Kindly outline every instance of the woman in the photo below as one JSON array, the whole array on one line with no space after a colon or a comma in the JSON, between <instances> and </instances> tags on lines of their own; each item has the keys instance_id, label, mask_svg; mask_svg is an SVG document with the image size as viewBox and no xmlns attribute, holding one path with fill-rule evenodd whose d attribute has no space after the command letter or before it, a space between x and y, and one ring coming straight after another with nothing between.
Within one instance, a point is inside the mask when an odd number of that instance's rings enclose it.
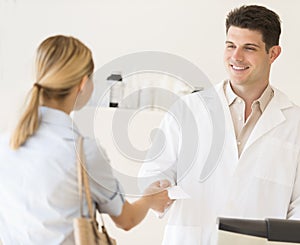
<instances>
[{"instance_id":1,"label":"woman","mask_svg":"<svg viewBox=\"0 0 300 245\"><path fill-rule=\"evenodd\" d=\"M1 181L0 194L0 238L4 244L74 244L72 221L80 215L80 204L77 186L75 143L80 134L73 124L69 115L73 110L77 110L83 107L91 96L93 85L91 78L94 67L91 51L76 38L58 35L48 38L41 43L37 51L36 64L36 81L31 90L29 100L16 128L11 137L2 139L0 146L0 177ZM125 230L129 230L140 222L151 208L164 210L170 200L166 191L157 183L153 183L147 190L143 197L131 204L125 200L121 193L119 183L113 176L107 157L100 152L94 140L85 139L83 144L87 170L93 175L90 179L90 186L93 200L97 205L101 212L109 214L117 226ZM83 210L87 214L87 204Z\"/></svg>"}]
</instances>

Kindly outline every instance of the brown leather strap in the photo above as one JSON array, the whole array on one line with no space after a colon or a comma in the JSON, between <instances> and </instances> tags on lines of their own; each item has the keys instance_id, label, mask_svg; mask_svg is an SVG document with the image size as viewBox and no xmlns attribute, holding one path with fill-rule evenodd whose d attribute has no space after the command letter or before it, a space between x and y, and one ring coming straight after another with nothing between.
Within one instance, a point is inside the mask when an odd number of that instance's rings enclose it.
<instances>
[{"instance_id":1,"label":"brown leather strap","mask_svg":"<svg viewBox=\"0 0 300 245\"><path fill-rule=\"evenodd\" d=\"M88 206L89 216L90 218L94 219L94 216L92 200L90 190L88 178L86 171L85 158L83 152L83 138L80 136L78 140L78 152L79 156L77 159L78 180L78 184L80 197L81 203L81 208L82 210L83 202L83 188L81 187L84 187L84 191L85 193Z\"/></svg>"},{"instance_id":2,"label":"brown leather strap","mask_svg":"<svg viewBox=\"0 0 300 245\"><path fill-rule=\"evenodd\" d=\"M93 219L94 221L94 225L98 224L97 223L95 213L93 210L93 202L91 196L89 182L85 161L85 159L83 149L83 138L79 135L77 146L78 151L77 154L77 167L78 183L78 187L80 198L80 208L81 216L83 217L83 186L86 196L87 203L88 205L89 217ZM103 228L104 226L104 222L101 212L100 215Z\"/></svg>"},{"instance_id":3,"label":"brown leather strap","mask_svg":"<svg viewBox=\"0 0 300 245\"><path fill-rule=\"evenodd\" d=\"M81 155L82 141L82 137L79 137L78 140L76 149L77 169L77 177L78 181L77 182L78 186L78 190L80 198L80 214L82 218L83 216L83 196L82 179L81 162Z\"/></svg>"}]
</instances>

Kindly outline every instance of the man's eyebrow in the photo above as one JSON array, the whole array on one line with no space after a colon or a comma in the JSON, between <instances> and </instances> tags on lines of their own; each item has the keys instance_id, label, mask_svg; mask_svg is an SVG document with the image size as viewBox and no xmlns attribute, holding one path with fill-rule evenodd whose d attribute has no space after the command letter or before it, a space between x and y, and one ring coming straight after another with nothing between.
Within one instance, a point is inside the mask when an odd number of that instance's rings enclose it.
<instances>
[{"instance_id":1,"label":"man's eyebrow","mask_svg":"<svg viewBox=\"0 0 300 245\"><path fill-rule=\"evenodd\" d=\"M253 46L259 48L261 48L261 46L257 44L253 43L247 43L242 46ZM234 44L234 42L230 41L225 41L225 44Z\"/></svg>"},{"instance_id":2,"label":"man's eyebrow","mask_svg":"<svg viewBox=\"0 0 300 245\"><path fill-rule=\"evenodd\" d=\"M247 43L243 46L253 46L258 48L262 47L260 45L253 43Z\"/></svg>"}]
</instances>

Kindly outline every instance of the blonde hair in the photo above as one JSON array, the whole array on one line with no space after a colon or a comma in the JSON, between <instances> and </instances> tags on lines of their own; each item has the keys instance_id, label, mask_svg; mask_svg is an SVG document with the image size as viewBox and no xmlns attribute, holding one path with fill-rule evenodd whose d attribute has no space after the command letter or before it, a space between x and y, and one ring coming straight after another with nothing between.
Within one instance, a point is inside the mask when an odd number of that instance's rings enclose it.
<instances>
[{"instance_id":1,"label":"blonde hair","mask_svg":"<svg viewBox=\"0 0 300 245\"><path fill-rule=\"evenodd\" d=\"M12 149L18 149L21 145L25 143L28 138L35 133L39 126L39 120L38 109L41 98L61 100L67 96L73 87L79 84L82 80L84 76L93 74L94 65L91 52L81 41L73 37L58 35L47 38L41 43L37 50L36 61L36 81L27 98L27 105L24 112L19 119L17 126L11 137L10 145Z\"/></svg>"}]
</instances>

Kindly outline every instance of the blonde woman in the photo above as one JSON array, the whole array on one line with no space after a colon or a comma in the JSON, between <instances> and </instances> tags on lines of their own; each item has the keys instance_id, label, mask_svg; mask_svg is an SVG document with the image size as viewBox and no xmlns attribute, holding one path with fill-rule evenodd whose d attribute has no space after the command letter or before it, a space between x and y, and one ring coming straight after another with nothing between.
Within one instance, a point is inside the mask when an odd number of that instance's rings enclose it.
<instances>
[{"instance_id":1,"label":"blonde woman","mask_svg":"<svg viewBox=\"0 0 300 245\"><path fill-rule=\"evenodd\" d=\"M31 90L27 105L11 137L2 138L0 144L0 240L5 244L74 244L72 220L80 215L80 208L77 187L76 154L75 145L76 140L80 134L73 124L69 115L72 110L78 110L86 104L93 90L93 85L91 78L94 67L91 51L81 42L76 38L59 35L50 37L43 41L37 50L36 65L36 80ZM150 208L164 210L170 200L166 191L158 183L154 183L148 188L143 197L131 204L124 199L119 183L113 176L107 157L99 152L94 140L84 139L83 147L88 170L93 176L90 180L90 186L93 200L97 205L101 212L109 214L117 226L125 230L129 230L140 222L145 216ZM85 214L88 206L84 206Z\"/></svg>"}]
</instances>

